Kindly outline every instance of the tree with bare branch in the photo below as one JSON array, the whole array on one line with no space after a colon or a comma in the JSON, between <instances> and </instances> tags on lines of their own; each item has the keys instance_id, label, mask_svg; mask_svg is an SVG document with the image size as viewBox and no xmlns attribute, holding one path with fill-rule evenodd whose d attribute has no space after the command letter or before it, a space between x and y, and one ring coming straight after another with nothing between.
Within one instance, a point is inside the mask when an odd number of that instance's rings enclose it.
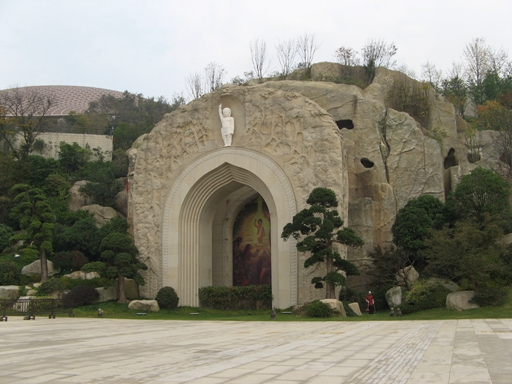
<instances>
[{"instance_id":1,"label":"tree with bare branch","mask_svg":"<svg viewBox=\"0 0 512 384\"><path fill-rule=\"evenodd\" d=\"M335 58L338 63L345 66L355 66L359 64L359 58L357 52L352 48L342 46L335 51Z\"/></svg>"},{"instance_id":2,"label":"tree with bare branch","mask_svg":"<svg viewBox=\"0 0 512 384\"><path fill-rule=\"evenodd\" d=\"M223 79L227 72L223 66L215 62L210 62L205 68L205 81L208 92L211 92L221 87Z\"/></svg>"},{"instance_id":3,"label":"tree with bare branch","mask_svg":"<svg viewBox=\"0 0 512 384\"><path fill-rule=\"evenodd\" d=\"M0 107L3 111L1 114L0 133L16 158L23 158L30 154L32 151L38 135L42 130L45 119L56 100L54 95L43 93L34 87L16 87L0 92ZM14 144L17 135L21 136L20 144L16 147Z\"/></svg>"},{"instance_id":4,"label":"tree with bare branch","mask_svg":"<svg viewBox=\"0 0 512 384\"><path fill-rule=\"evenodd\" d=\"M383 40L378 40L370 39L362 49L361 52L361 56L367 79L366 80L369 85L372 82L375 75L375 68L380 67L392 68L396 65L396 61L393 58L397 51L397 47L392 43L388 44Z\"/></svg>"},{"instance_id":5,"label":"tree with bare branch","mask_svg":"<svg viewBox=\"0 0 512 384\"><path fill-rule=\"evenodd\" d=\"M313 59L316 52L320 45L317 43L315 34L305 33L297 38L297 51L301 61L300 65L303 67L308 68L312 65Z\"/></svg>"},{"instance_id":6,"label":"tree with bare branch","mask_svg":"<svg viewBox=\"0 0 512 384\"><path fill-rule=\"evenodd\" d=\"M368 66L373 65L376 69L376 67L380 67L393 68L396 64L396 62L393 58L397 51L397 47L392 43L386 43L383 39L378 40L370 39L362 49L361 53L363 65Z\"/></svg>"},{"instance_id":7,"label":"tree with bare branch","mask_svg":"<svg viewBox=\"0 0 512 384\"><path fill-rule=\"evenodd\" d=\"M277 53L277 57L281 67L281 74L286 76L292 72L294 66L294 62L297 51L297 45L294 39L291 39L283 42L279 42L276 47Z\"/></svg>"},{"instance_id":8,"label":"tree with bare branch","mask_svg":"<svg viewBox=\"0 0 512 384\"><path fill-rule=\"evenodd\" d=\"M265 74L268 69L269 63L266 63L267 59L267 51L266 42L262 40L256 39L250 42L250 46L251 58L253 66L255 76L257 77L260 82L262 82Z\"/></svg>"},{"instance_id":9,"label":"tree with bare branch","mask_svg":"<svg viewBox=\"0 0 512 384\"><path fill-rule=\"evenodd\" d=\"M441 89L442 81L443 80L442 75L442 70L438 70L435 65L427 61L427 63L421 65L422 69L421 79L426 82L428 82L438 93Z\"/></svg>"},{"instance_id":10,"label":"tree with bare branch","mask_svg":"<svg viewBox=\"0 0 512 384\"><path fill-rule=\"evenodd\" d=\"M205 92L205 81L204 77L200 74L196 72L186 77L185 82L187 91L192 99L196 99L202 96Z\"/></svg>"}]
</instances>

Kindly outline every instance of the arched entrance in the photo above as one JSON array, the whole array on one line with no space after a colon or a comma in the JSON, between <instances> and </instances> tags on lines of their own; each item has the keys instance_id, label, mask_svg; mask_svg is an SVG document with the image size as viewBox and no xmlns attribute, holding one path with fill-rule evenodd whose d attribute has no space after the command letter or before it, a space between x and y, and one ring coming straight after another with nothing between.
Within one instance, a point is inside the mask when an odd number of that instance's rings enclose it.
<instances>
[{"instance_id":1,"label":"arched entrance","mask_svg":"<svg viewBox=\"0 0 512 384\"><path fill-rule=\"evenodd\" d=\"M272 227L269 234L271 242L272 288L275 306L282 308L297 304L297 253L293 241L284 242L279 236L286 223L290 222L296 211L296 203L292 187L285 173L273 160L255 151L230 147L219 149L193 161L174 179L165 203L164 211L162 255L162 285L175 287L180 298L180 305L199 306L198 289L203 286L216 285L232 285L232 229L236 216L245 204L259 194L267 204Z\"/></svg>"}]
</instances>

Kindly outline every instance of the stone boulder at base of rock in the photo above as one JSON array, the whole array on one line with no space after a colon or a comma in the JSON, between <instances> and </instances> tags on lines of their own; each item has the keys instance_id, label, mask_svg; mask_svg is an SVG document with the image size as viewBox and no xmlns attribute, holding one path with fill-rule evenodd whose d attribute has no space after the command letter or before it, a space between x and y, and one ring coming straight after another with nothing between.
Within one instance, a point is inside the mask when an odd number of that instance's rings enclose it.
<instances>
[{"instance_id":1,"label":"stone boulder at base of rock","mask_svg":"<svg viewBox=\"0 0 512 384\"><path fill-rule=\"evenodd\" d=\"M103 226L106 222L115 217L122 217L114 208L108 207L104 207L97 204L92 205L84 206L79 209L84 210L92 214L96 224L98 228L99 227Z\"/></svg>"},{"instance_id":2,"label":"stone boulder at base of rock","mask_svg":"<svg viewBox=\"0 0 512 384\"><path fill-rule=\"evenodd\" d=\"M319 301L328 304L333 312L342 316L347 317L346 312L341 301L334 299L323 299Z\"/></svg>"},{"instance_id":3,"label":"stone boulder at base of rock","mask_svg":"<svg viewBox=\"0 0 512 384\"><path fill-rule=\"evenodd\" d=\"M448 309L460 311L477 308L479 308L478 304L468 302L474 297L474 291L461 291L459 292L453 292L447 295L446 302L446 308Z\"/></svg>"},{"instance_id":4,"label":"stone boulder at base of rock","mask_svg":"<svg viewBox=\"0 0 512 384\"><path fill-rule=\"evenodd\" d=\"M91 204L91 199L88 195L84 194L79 191L81 187L87 184L87 180L77 181L68 191L69 195L69 209L72 211L77 211L82 207Z\"/></svg>"},{"instance_id":5,"label":"stone boulder at base of rock","mask_svg":"<svg viewBox=\"0 0 512 384\"><path fill-rule=\"evenodd\" d=\"M100 294L99 299L95 302L99 303L109 301L117 300L117 295L116 288L114 287L105 288L101 287L102 288L96 288L96 291Z\"/></svg>"},{"instance_id":6,"label":"stone boulder at base of rock","mask_svg":"<svg viewBox=\"0 0 512 384\"><path fill-rule=\"evenodd\" d=\"M69 274L64 275L64 277L67 277L73 279L77 279L88 280L96 278L98 278L101 276L96 272L91 272L85 273L81 271L76 271Z\"/></svg>"},{"instance_id":7,"label":"stone boulder at base of rock","mask_svg":"<svg viewBox=\"0 0 512 384\"><path fill-rule=\"evenodd\" d=\"M158 312L160 309L156 300L134 300L129 303L128 308L134 310L145 311Z\"/></svg>"},{"instance_id":8,"label":"stone boulder at base of rock","mask_svg":"<svg viewBox=\"0 0 512 384\"><path fill-rule=\"evenodd\" d=\"M386 301L389 307L390 308L394 308L400 306L405 298L405 290L403 287L397 286L399 287L394 287L388 290L385 295Z\"/></svg>"},{"instance_id":9,"label":"stone boulder at base of rock","mask_svg":"<svg viewBox=\"0 0 512 384\"><path fill-rule=\"evenodd\" d=\"M352 302L354 303L349 303L348 306L353 310L356 315L361 316L363 316L362 315L359 304L358 302Z\"/></svg>"},{"instance_id":10,"label":"stone boulder at base of rock","mask_svg":"<svg viewBox=\"0 0 512 384\"><path fill-rule=\"evenodd\" d=\"M40 260L37 260L32 263L27 265L22 268L21 273L23 275L28 275L26 276L41 274L41 264ZM54 275L60 272L60 268L55 268L53 262L47 259L48 275L49 277Z\"/></svg>"},{"instance_id":11,"label":"stone boulder at base of rock","mask_svg":"<svg viewBox=\"0 0 512 384\"><path fill-rule=\"evenodd\" d=\"M419 278L419 274L412 265L401 269L396 273L395 278L397 282L399 285L410 286L410 284L418 280Z\"/></svg>"},{"instance_id":12,"label":"stone boulder at base of rock","mask_svg":"<svg viewBox=\"0 0 512 384\"><path fill-rule=\"evenodd\" d=\"M115 197L114 202L114 208L120 213L127 218L128 214L128 195L126 189L122 189Z\"/></svg>"},{"instance_id":13,"label":"stone boulder at base of rock","mask_svg":"<svg viewBox=\"0 0 512 384\"><path fill-rule=\"evenodd\" d=\"M0 299L17 299L19 296L19 287L14 285L9 285L7 286L0 286Z\"/></svg>"}]
</instances>

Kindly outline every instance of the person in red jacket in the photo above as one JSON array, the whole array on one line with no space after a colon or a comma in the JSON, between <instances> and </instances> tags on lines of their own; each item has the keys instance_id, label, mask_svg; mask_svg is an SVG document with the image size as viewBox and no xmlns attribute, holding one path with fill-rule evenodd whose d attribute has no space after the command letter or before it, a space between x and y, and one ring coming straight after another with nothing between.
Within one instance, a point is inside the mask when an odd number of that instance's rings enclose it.
<instances>
[{"instance_id":1,"label":"person in red jacket","mask_svg":"<svg viewBox=\"0 0 512 384\"><path fill-rule=\"evenodd\" d=\"M368 293L366 297L367 307L366 311L370 313L369 314L376 314L375 307L374 297L371 291L368 291Z\"/></svg>"}]
</instances>

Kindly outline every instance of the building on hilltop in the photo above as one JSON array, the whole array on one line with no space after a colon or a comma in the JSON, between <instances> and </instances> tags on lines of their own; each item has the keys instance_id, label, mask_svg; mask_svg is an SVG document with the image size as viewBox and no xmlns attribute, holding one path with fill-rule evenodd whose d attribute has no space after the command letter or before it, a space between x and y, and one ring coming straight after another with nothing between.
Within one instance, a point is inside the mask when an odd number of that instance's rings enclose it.
<instances>
[{"instance_id":1,"label":"building on hilltop","mask_svg":"<svg viewBox=\"0 0 512 384\"><path fill-rule=\"evenodd\" d=\"M100 88L80 86L47 85L49 86L29 86L0 90L0 106L4 108L6 117L24 114L28 118L40 118L45 116L36 137L44 144L36 147L34 153L46 157L57 158L59 143L63 141L69 144L75 142L82 147L97 148L103 153L106 159L111 160L113 145L113 137L109 132L82 133L72 132L66 120L70 112L83 113L88 109L90 102L97 101L104 95L110 95L121 98L123 94L122 92ZM16 148L21 143L17 134L11 144ZM41 102L51 100L51 104L41 108ZM2 138L5 147L9 146L6 138Z\"/></svg>"}]
</instances>

